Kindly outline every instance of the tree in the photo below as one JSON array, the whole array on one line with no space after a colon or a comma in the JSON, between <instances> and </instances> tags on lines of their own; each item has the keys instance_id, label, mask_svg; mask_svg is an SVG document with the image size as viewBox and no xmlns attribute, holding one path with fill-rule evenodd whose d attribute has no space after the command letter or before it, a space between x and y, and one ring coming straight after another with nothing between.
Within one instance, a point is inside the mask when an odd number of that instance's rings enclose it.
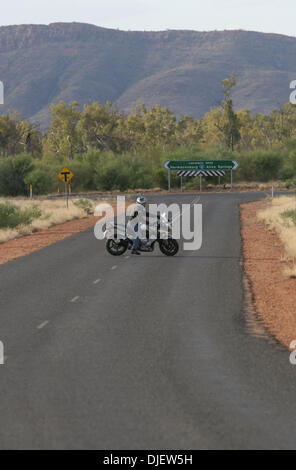
<instances>
[{"instance_id":1,"label":"tree","mask_svg":"<svg viewBox=\"0 0 296 470\"><path fill-rule=\"evenodd\" d=\"M203 131L202 120L194 119L190 116L184 116L180 117L182 118L176 123L175 140L177 145L182 146L186 145L191 146L201 142L203 135Z\"/></svg>"},{"instance_id":2,"label":"tree","mask_svg":"<svg viewBox=\"0 0 296 470\"><path fill-rule=\"evenodd\" d=\"M272 111L271 118L273 126L274 134L275 140L276 138L277 143L282 143L296 136L296 106L290 103L285 103L280 109Z\"/></svg>"},{"instance_id":3,"label":"tree","mask_svg":"<svg viewBox=\"0 0 296 470\"><path fill-rule=\"evenodd\" d=\"M51 106L51 123L48 135L46 141L46 143L50 151L59 156L70 159L73 159L74 154L82 149L82 144L79 133L77 130L77 125L80 117L80 113L78 110L79 105L77 102L73 102L68 105L61 101L59 104Z\"/></svg>"},{"instance_id":4,"label":"tree","mask_svg":"<svg viewBox=\"0 0 296 470\"><path fill-rule=\"evenodd\" d=\"M239 121L237 116L235 112L234 112L232 99L230 98L230 94L231 90L236 84L236 78L234 74L231 74L230 77L223 80L222 81L224 88L224 100L222 104L223 112L223 117L221 130L224 136L224 142L227 148L233 151L235 145L239 142L240 138L239 125Z\"/></svg>"},{"instance_id":5,"label":"tree","mask_svg":"<svg viewBox=\"0 0 296 470\"><path fill-rule=\"evenodd\" d=\"M113 108L112 103L108 102L103 106L99 102L95 102L90 105L85 105L79 119L78 130L81 136L84 148L87 150L93 148L106 151L120 152L126 148L126 138L121 131L120 121L122 120L122 116L117 109Z\"/></svg>"},{"instance_id":6,"label":"tree","mask_svg":"<svg viewBox=\"0 0 296 470\"><path fill-rule=\"evenodd\" d=\"M145 131L144 141L144 145L160 145L164 148L165 146L170 144L174 142L175 133L176 129L176 118L173 112L166 108L156 105L157 106L152 106L148 112L144 113L142 117Z\"/></svg>"},{"instance_id":7,"label":"tree","mask_svg":"<svg viewBox=\"0 0 296 470\"><path fill-rule=\"evenodd\" d=\"M213 145L223 148L224 144L223 121L223 110L214 106L210 111L210 112L206 113L202 120L202 125L203 133L202 142L204 146Z\"/></svg>"},{"instance_id":8,"label":"tree","mask_svg":"<svg viewBox=\"0 0 296 470\"><path fill-rule=\"evenodd\" d=\"M17 115L11 115L5 114L7 115L0 116L0 151L2 155L6 157L9 155L14 155L18 153L18 145L21 138L18 126L18 119Z\"/></svg>"},{"instance_id":9,"label":"tree","mask_svg":"<svg viewBox=\"0 0 296 470\"><path fill-rule=\"evenodd\" d=\"M32 123L26 120L22 120L17 124L17 128L19 135L19 143L18 148L19 146L21 152L25 152L30 155L39 159L42 155L42 134L38 128Z\"/></svg>"},{"instance_id":10,"label":"tree","mask_svg":"<svg viewBox=\"0 0 296 470\"><path fill-rule=\"evenodd\" d=\"M253 144L253 140L255 136L253 121L249 110L245 109L243 109L237 113L238 121L239 119L240 137L240 148L245 150L249 150L252 148Z\"/></svg>"},{"instance_id":11,"label":"tree","mask_svg":"<svg viewBox=\"0 0 296 470\"><path fill-rule=\"evenodd\" d=\"M237 116L233 109L232 99L228 99L224 106L223 124L222 130L224 137L225 144L228 149L234 150L234 146L239 142L240 138L239 125L239 121Z\"/></svg>"}]
</instances>

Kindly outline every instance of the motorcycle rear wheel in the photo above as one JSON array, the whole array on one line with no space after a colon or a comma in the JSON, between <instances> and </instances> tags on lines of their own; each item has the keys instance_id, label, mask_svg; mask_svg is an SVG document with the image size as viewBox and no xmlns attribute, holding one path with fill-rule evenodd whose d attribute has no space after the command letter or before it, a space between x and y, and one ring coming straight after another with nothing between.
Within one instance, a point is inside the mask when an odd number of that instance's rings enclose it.
<instances>
[{"instance_id":1,"label":"motorcycle rear wheel","mask_svg":"<svg viewBox=\"0 0 296 470\"><path fill-rule=\"evenodd\" d=\"M164 255L169 256L174 256L178 253L179 249L179 245L177 241L173 239L165 239L167 240L163 240L159 241L159 246L160 250Z\"/></svg>"}]
</instances>

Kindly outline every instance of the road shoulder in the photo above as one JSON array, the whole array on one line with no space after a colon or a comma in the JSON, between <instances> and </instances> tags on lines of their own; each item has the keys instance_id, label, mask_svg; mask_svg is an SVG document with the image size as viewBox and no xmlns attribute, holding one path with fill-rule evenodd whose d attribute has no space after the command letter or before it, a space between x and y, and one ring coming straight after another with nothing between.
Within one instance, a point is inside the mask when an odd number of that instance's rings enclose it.
<instances>
[{"instance_id":1,"label":"road shoulder","mask_svg":"<svg viewBox=\"0 0 296 470\"><path fill-rule=\"evenodd\" d=\"M291 265L291 262L285 260L285 249L279 237L276 232L267 228L264 222L257 219L256 215L258 211L265 208L271 202L265 201L258 201L241 205L241 228L244 271L251 285L254 306L259 320L262 321L267 331L283 345L289 348L291 341L296 340L296 279L290 278L284 275L284 271L287 266Z\"/></svg>"}]
</instances>

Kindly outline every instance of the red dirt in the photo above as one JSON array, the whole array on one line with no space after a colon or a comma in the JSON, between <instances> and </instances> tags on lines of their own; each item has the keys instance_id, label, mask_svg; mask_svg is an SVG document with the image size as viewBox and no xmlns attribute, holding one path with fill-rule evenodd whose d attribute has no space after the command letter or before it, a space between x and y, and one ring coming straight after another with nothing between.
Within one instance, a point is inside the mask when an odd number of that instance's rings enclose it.
<instances>
[{"instance_id":1,"label":"red dirt","mask_svg":"<svg viewBox=\"0 0 296 470\"><path fill-rule=\"evenodd\" d=\"M284 268L290 263L281 261L281 258L284 252L284 248L278 236L275 232L268 229L263 222L257 220L256 215L258 210L266 207L270 203L267 201L260 201L241 205L241 229L243 245L244 267L245 272L251 284L254 302L257 314L267 330L280 342L285 346L289 348L291 341L296 339L296 279L285 277L283 273Z\"/></svg>"}]
</instances>

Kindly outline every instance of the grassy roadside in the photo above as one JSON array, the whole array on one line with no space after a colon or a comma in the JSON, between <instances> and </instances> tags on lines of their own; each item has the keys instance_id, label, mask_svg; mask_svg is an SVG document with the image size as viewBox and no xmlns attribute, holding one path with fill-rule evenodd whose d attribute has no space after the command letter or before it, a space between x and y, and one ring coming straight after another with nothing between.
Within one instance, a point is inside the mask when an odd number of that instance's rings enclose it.
<instances>
[{"instance_id":1,"label":"grassy roadside","mask_svg":"<svg viewBox=\"0 0 296 470\"><path fill-rule=\"evenodd\" d=\"M271 200L271 204L267 208L258 211L257 218L265 223L269 229L276 231L285 249L285 259L293 262L293 266L285 269L285 274L290 277L296 277L296 195L294 196L280 196Z\"/></svg>"},{"instance_id":2,"label":"grassy roadside","mask_svg":"<svg viewBox=\"0 0 296 470\"><path fill-rule=\"evenodd\" d=\"M49 228L52 226L66 222L71 220L84 218L93 213L98 202L104 202L101 198L100 201L94 199L90 200L82 199L69 200L69 208L65 208L65 200L37 200L6 198L0 198L0 243L10 240L42 230Z\"/></svg>"}]
</instances>

